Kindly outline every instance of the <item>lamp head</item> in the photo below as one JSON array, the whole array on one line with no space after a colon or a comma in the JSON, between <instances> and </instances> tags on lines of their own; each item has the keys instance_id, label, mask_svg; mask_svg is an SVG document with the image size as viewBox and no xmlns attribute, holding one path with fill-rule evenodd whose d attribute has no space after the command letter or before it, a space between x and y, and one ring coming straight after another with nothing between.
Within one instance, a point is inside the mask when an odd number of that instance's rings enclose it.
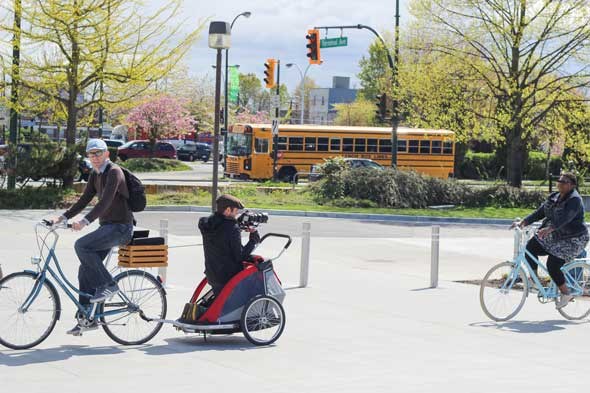
<instances>
[{"instance_id":1,"label":"lamp head","mask_svg":"<svg viewBox=\"0 0 590 393\"><path fill-rule=\"evenodd\" d=\"M231 31L230 24L226 22L218 21L214 21L210 23L209 30L209 38L208 42L210 48L217 49L226 49L230 48L231 44Z\"/></svg>"}]
</instances>

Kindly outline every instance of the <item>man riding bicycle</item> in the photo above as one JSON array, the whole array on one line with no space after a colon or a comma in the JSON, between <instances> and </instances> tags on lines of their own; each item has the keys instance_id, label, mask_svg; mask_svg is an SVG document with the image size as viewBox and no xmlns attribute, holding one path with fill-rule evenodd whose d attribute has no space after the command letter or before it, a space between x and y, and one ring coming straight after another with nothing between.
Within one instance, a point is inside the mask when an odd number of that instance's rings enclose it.
<instances>
[{"instance_id":1,"label":"man riding bicycle","mask_svg":"<svg viewBox=\"0 0 590 393\"><path fill-rule=\"evenodd\" d=\"M132 237L134 217L128 205L129 192L122 169L109 160L109 153L106 143L99 139L90 139L87 144L86 153L93 167L85 189L79 200L61 216L52 220L54 224L72 218L82 211L90 202L94 196L98 196L98 203L80 220L72 223L72 229L78 232L98 218L99 228L75 241L75 250L80 262L78 277L80 291L94 296L90 297L80 296L80 304L87 305L102 302L110 298L118 292L119 288L102 262L113 247L129 243ZM66 333L77 336L81 336L83 330L92 330L98 327L96 323L92 326L83 328L78 324Z\"/></svg>"}]
</instances>

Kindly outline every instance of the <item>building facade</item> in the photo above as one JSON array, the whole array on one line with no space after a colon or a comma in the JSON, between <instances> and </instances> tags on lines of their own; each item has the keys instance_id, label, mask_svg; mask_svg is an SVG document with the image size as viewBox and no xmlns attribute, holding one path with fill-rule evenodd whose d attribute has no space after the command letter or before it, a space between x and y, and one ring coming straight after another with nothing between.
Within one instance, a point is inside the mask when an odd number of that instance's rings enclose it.
<instances>
[{"instance_id":1,"label":"building facade","mask_svg":"<svg viewBox=\"0 0 590 393\"><path fill-rule=\"evenodd\" d=\"M350 88L350 77L339 77L337 76L333 78L333 84L331 88L321 88L311 89L309 94L309 124L331 125L337 113L334 105L341 103L350 103L355 101L358 90Z\"/></svg>"}]
</instances>

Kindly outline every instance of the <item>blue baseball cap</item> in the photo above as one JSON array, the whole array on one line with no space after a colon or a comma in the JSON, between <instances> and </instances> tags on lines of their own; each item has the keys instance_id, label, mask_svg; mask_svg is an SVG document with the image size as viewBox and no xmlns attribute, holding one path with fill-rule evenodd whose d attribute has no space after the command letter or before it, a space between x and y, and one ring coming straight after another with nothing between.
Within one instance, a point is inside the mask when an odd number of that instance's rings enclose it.
<instances>
[{"instance_id":1,"label":"blue baseball cap","mask_svg":"<svg viewBox=\"0 0 590 393\"><path fill-rule=\"evenodd\" d=\"M86 148L86 152L88 152L92 150L101 150L105 151L108 150L106 143L101 139L89 139Z\"/></svg>"}]
</instances>

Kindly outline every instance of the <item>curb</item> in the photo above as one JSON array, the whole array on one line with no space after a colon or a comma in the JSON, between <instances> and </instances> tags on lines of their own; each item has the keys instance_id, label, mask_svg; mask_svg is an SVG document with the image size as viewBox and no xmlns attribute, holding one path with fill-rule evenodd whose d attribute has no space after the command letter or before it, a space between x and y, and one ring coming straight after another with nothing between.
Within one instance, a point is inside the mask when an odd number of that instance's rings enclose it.
<instances>
[{"instance_id":1,"label":"curb","mask_svg":"<svg viewBox=\"0 0 590 393\"><path fill-rule=\"evenodd\" d=\"M303 217L330 218L373 221L383 221L404 223L425 224L433 223L446 224L493 225L509 225L514 221L507 219L464 218L442 217L420 216L390 215L384 214L347 213L329 212L300 211L292 210L276 210L264 209L269 215L282 216ZM145 211L157 212L159 211L182 212L201 212L208 213L211 211L210 207L202 206L194 206L188 205L184 206L170 205L162 205L160 206L147 206Z\"/></svg>"}]
</instances>

